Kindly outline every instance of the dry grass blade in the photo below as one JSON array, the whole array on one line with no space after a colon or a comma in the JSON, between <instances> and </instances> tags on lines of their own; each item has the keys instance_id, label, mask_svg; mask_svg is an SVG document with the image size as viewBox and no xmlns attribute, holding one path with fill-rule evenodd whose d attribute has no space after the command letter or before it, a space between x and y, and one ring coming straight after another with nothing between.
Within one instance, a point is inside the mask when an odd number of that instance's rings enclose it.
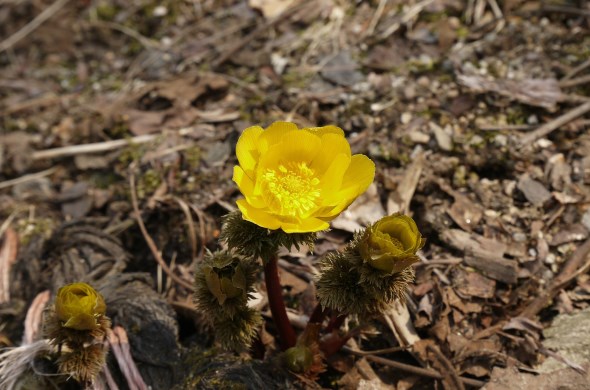
<instances>
[{"instance_id":1,"label":"dry grass blade","mask_svg":"<svg viewBox=\"0 0 590 390\"><path fill-rule=\"evenodd\" d=\"M39 179L44 177L49 176L56 172L57 168L53 167L43 171L31 174L24 175L20 177L13 179L0 182L0 189L8 188L15 185L20 184Z\"/></svg>"},{"instance_id":2,"label":"dry grass blade","mask_svg":"<svg viewBox=\"0 0 590 390\"><path fill-rule=\"evenodd\" d=\"M129 179L132 204L136 220L152 254L167 275L190 292L194 292L194 288L192 284L176 275L170 268L164 260L161 255L153 240L150 236L141 217L141 215L138 204L135 181L135 176L131 170L130 181Z\"/></svg>"},{"instance_id":3,"label":"dry grass blade","mask_svg":"<svg viewBox=\"0 0 590 390\"><path fill-rule=\"evenodd\" d=\"M10 228L7 228L3 236L3 240L1 241L0 254L0 303L4 303L10 301L10 272L12 265L16 262L18 247L18 236L14 230Z\"/></svg>"},{"instance_id":4,"label":"dry grass blade","mask_svg":"<svg viewBox=\"0 0 590 390\"><path fill-rule=\"evenodd\" d=\"M149 389L143 380L131 355L129 343L126 332L121 326L115 326L112 331L108 331L108 342L122 372L129 386L130 390L147 390Z\"/></svg>"},{"instance_id":5,"label":"dry grass blade","mask_svg":"<svg viewBox=\"0 0 590 390\"><path fill-rule=\"evenodd\" d=\"M19 382L23 374L32 369L32 365L36 357L42 354L46 354L50 353L52 349L47 340L43 339L34 343L6 349L0 353L0 389L16 389Z\"/></svg>"},{"instance_id":6,"label":"dry grass blade","mask_svg":"<svg viewBox=\"0 0 590 390\"><path fill-rule=\"evenodd\" d=\"M25 326L23 340L23 344L31 344L36 339L40 329L44 310L46 305L50 298L50 290L45 290L37 295L31 304L27 312L25 319Z\"/></svg>"}]
</instances>

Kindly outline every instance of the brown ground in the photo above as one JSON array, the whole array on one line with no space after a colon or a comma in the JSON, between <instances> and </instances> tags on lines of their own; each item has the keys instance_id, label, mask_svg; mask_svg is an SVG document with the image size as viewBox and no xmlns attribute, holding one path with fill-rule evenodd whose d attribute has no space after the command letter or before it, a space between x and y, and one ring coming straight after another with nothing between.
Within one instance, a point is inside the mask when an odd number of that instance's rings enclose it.
<instances>
[{"instance_id":1,"label":"brown ground","mask_svg":"<svg viewBox=\"0 0 590 390\"><path fill-rule=\"evenodd\" d=\"M557 317L589 307L590 299L589 257L590 202L590 2L583 0L530 1L516 0L315 1L263 0L193 1L107 0L88 1L0 0L0 237L0 341L8 346L21 344L26 312L40 292L80 278L94 281L111 293L111 308L122 297L148 297L128 316L128 307L110 315L131 334L135 316L152 315L165 326L130 335L132 351L146 381L159 389L183 381L184 375L168 376L166 385L149 376L172 360L182 348L208 339L202 320L193 310L189 292L193 269L207 248L216 249L221 218L240 196L231 180L236 139L246 126L288 119L300 125L336 124L345 130L355 153L365 153L377 163L376 183L321 238L314 252L284 256L283 279L288 295L305 299L296 312L309 315L311 270L318 256L344 245L355 229L388 213L400 211L412 214L428 241L405 309L394 310L355 342L354 350L377 350L412 343L412 349L352 359L350 350L335 357L317 383L324 387L431 388L437 376L446 388L460 388L466 380L475 386L512 375L526 385L523 375L549 356L564 357L543 347L542 331ZM164 348L155 341L161 333L173 349L170 356L152 356ZM153 255L159 252L176 277L168 279ZM577 372L567 367L564 378ZM143 234L137 220L146 224Z\"/></svg>"}]
</instances>

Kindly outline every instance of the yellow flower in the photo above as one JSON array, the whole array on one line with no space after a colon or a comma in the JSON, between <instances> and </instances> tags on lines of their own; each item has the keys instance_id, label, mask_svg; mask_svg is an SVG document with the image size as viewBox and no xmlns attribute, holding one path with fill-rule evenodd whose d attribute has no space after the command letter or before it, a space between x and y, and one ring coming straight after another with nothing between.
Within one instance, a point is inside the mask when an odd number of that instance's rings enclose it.
<instances>
[{"instance_id":1,"label":"yellow flower","mask_svg":"<svg viewBox=\"0 0 590 390\"><path fill-rule=\"evenodd\" d=\"M89 285L85 283L73 283L62 287L58 291L55 304L55 310L58 318L63 322L62 326L78 330L93 330L99 327L97 317L104 315L106 311L106 306L103 297Z\"/></svg>"},{"instance_id":2,"label":"yellow flower","mask_svg":"<svg viewBox=\"0 0 590 390\"><path fill-rule=\"evenodd\" d=\"M397 213L390 216L384 217L371 226L367 228L360 241L359 250L362 258L374 268L381 270L388 274L398 273L412 264L418 261L416 253L425 243L414 221L411 217Z\"/></svg>"},{"instance_id":3,"label":"yellow flower","mask_svg":"<svg viewBox=\"0 0 590 390\"><path fill-rule=\"evenodd\" d=\"M341 129L334 126L298 129L295 124L287 122L275 122L265 129L255 126L247 128L239 138L236 149L239 166L235 166L233 178L245 198L236 201L244 219L262 227L274 230L281 229L287 233L297 233L314 232L327 229L330 222L351 204L358 196L364 192L373 180L376 166L368 157L359 154L351 155L350 147Z\"/></svg>"}]
</instances>

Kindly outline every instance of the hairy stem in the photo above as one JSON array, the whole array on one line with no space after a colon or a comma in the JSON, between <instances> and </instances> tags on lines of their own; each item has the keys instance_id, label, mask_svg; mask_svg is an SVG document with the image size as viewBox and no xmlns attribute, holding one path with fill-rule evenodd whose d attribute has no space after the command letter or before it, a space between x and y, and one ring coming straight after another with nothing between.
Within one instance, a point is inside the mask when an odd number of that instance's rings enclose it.
<instances>
[{"instance_id":1,"label":"hairy stem","mask_svg":"<svg viewBox=\"0 0 590 390\"><path fill-rule=\"evenodd\" d=\"M264 269L266 287L272 316L278 331L282 351L294 346L296 342L296 335L294 330L290 323L288 318L284 301L282 295L282 288L280 283L277 264L278 259L275 253L265 264Z\"/></svg>"}]
</instances>

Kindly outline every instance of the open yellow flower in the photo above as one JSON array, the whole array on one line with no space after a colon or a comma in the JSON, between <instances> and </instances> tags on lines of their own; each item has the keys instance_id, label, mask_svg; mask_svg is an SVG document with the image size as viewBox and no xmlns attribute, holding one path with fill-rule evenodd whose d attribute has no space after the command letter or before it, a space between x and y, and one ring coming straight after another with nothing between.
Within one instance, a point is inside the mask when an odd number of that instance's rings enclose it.
<instances>
[{"instance_id":1,"label":"open yellow flower","mask_svg":"<svg viewBox=\"0 0 590 390\"><path fill-rule=\"evenodd\" d=\"M63 323L62 326L78 330L91 330L96 329L100 326L96 319L106 313L106 306L102 295L95 290L89 285L85 283L73 283L61 287L58 291L55 303L55 310L58 317Z\"/></svg>"},{"instance_id":2,"label":"open yellow flower","mask_svg":"<svg viewBox=\"0 0 590 390\"><path fill-rule=\"evenodd\" d=\"M259 126L248 127L238 139L236 150L239 166L235 166L233 178L245 198L236 201L244 219L267 229L281 229L287 233L297 233L314 232L327 229L331 221L350 205L358 196L364 192L373 180L376 166L368 157L359 154L351 155L350 147L341 128L332 126L298 129L295 124L287 122L275 122L265 129Z\"/></svg>"},{"instance_id":3,"label":"open yellow flower","mask_svg":"<svg viewBox=\"0 0 590 390\"><path fill-rule=\"evenodd\" d=\"M397 213L392 215L384 217L371 226L368 227L362 237L359 246L359 250L362 258L374 268L378 269L388 274L398 273L419 260L416 253L425 243L414 221L411 217Z\"/></svg>"}]
</instances>

